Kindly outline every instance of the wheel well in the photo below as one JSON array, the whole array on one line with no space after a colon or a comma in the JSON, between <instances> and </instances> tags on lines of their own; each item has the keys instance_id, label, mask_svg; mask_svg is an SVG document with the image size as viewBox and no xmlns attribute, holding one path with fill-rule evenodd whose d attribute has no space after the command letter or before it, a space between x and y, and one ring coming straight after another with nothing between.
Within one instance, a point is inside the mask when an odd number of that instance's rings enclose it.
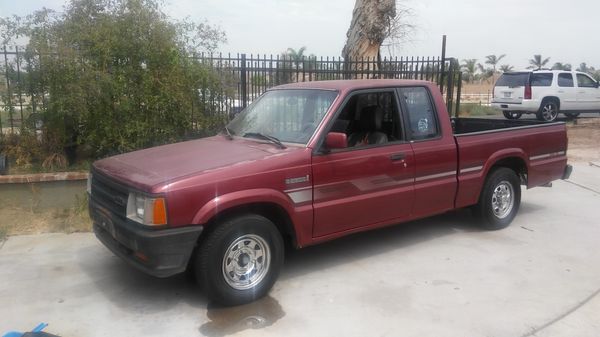
<instances>
[{"instance_id":1,"label":"wheel well","mask_svg":"<svg viewBox=\"0 0 600 337\"><path fill-rule=\"evenodd\" d=\"M527 185L527 168L526 164L524 160L518 157L507 157L509 158L504 158L496 162L491 169L490 172L495 169L501 167L509 168L515 172L520 179L522 185Z\"/></svg>"},{"instance_id":2,"label":"wheel well","mask_svg":"<svg viewBox=\"0 0 600 337\"><path fill-rule=\"evenodd\" d=\"M556 101L557 105L558 103L558 107L560 110L560 105L561 103L559 98L555 96L546 96L548 97L544 97L544 99L542 101L542 106L545 102L550 101Z\"/></svg>"},{"instance_id":3,"label":"wheel well","mask_svg":"<svg viewBox=\"0 0 600 337\"><path fill-rule=\"evenodd\" d=\"M257 214L263 216L273 222L279 231L286 245L292 247L297 247L296 235L292 221L285 209L274 203L251 203L230 208L222 211L217 214L207 222L206 231L201 235L201 239L216 227L216 223L224 219L247 213Z\"/></svg>"}]
</instances>

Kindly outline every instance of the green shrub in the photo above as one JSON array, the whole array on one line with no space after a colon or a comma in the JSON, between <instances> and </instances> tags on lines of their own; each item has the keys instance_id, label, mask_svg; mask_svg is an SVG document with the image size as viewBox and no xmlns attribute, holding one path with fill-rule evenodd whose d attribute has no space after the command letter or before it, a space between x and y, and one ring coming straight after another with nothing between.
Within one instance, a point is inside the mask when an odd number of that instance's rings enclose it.
<instances>
[{"instance_id":1,"label":"green shrub","mask_svg":"<svg viewBox=\"0 0 600 337\"><path fill-rule=\"evenodd\" d=\"M461 112L460 113L461 116L486 116L499 115L503 112L495 108L488 106L482 105L475 103L463 103L460 107Z\"/></svg>"}]
</instances>

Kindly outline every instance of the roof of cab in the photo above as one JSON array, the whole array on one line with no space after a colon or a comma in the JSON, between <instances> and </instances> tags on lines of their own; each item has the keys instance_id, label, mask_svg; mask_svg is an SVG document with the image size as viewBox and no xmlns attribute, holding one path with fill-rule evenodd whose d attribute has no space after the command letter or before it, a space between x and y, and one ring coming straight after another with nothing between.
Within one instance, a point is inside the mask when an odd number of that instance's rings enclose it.
<instances>
[{"instance_id":1,"label":"roof of cab","mask_svg":"<svg viewBox=\"0 0 600 337\"><path fill-rule=\"evenodd\" d=\"M348 91L364 89L379 88L422 85L427 86L432 85L432 82L417 80L406 80L384 79L370 79L366 80L363 79L359 80L344 80L322 81L300 82L281 85L272 88L269 90L290 89L320 89L325 90Z\"/></svg>"}]
</instances>

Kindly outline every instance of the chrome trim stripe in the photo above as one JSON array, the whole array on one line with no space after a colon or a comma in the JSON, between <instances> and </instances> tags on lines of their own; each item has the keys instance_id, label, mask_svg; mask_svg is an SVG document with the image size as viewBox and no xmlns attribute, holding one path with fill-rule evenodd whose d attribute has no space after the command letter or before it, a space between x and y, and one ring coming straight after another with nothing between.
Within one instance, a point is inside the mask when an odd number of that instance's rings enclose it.
<instances>
[{"instance_id":1,"label":"chrome trim stripe","mask_svg":"<svg viewBox=\"0 0 600 337\"><path fill-rule=\"evenodd\" d=\"M433 179L445 177L455 175L456 173L456 171L450 171L448 172L447 172L436 174L418 177L414 180L417 182Z\"/></svg>"},{"instance_id":2,"label":"chrome trim stripe","mask_svg":"<svg viewBox=\"0 0 600 337\"><path fill-rule=\"evenodd\" d=\"M285 190L284 193L289 193L301 191L305 190L312 189L312 186L305 186L307 187L302 187L293 189Z\"/></svg>"},{"instance_id":3,"label":"chrome trim stripe","mask_svg":"<svg viewBox=\"0 0 600 337\"><path fill-rule=\"evenodd\" d=\"M304 189L306 190L301 190L293 192L288 192L287 194L290 198L295 204L299 204L307 202L312 200L313 196L312 189Z\"/></svg>"},{"instance_id":4,"label":"chrome trim stripe","mask_svg":"<svg viewBox=\"0 0 600 337\"><path fill-rule=\"evenodd\" d=\"M532 156L529 158L531 161L540 159L544 159L552 157L561 156L565 155L566 152L564 151L560 151L558 152L554 152L540 155L534 156Z\"/></svg>"},{"instance_id":5,"label":"chrome trim stripe","mask_svg":"<svg viewBox=\"0 0 600 337\"><path fill-rule=\"evenodd\" d=\"M466 173L479 171L483 169L483 167L481 164L480 166L476 166L468 168L464 168L464 169L461 168L460 172L461 174Z\"/></svg>"}]
</instances>

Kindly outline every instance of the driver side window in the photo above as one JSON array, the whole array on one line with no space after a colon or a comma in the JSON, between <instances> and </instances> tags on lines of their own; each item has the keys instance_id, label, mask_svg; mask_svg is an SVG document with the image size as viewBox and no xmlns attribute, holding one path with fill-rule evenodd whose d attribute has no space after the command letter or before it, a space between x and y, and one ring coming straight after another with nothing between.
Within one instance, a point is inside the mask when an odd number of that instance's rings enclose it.
<instances>
[{"instance_id":1,"label":"driver side window","mask_svg":"<svg viewBox=\"0 0 600 337\"><path fill-rule=\"evenodd\" d=\"M397 141L402 139L398 109L395 93L392 91L386 92L360 93L356 94L350 98L335 121L330 131L331 132L345 133L348 141L347 148L356 148L368 146L381 145Z\"/></svg>"}]
</instances>

